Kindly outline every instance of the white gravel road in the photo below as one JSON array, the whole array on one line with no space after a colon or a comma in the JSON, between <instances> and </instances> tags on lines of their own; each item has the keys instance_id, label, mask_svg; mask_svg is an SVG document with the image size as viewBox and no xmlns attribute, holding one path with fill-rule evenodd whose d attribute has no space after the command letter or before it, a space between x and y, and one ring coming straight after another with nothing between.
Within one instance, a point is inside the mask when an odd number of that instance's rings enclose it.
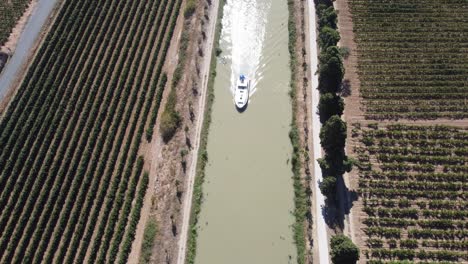
<instances>
[{"instance_id":1,"label":"white gravel road","mask_svg":"<svg viewBox=\"0 0 468 264\"><path fill-rule=\"evenodd\" d=\"M319 262L321 264L326 264L330 263L329 258L329 251L327 229L324 216L322 211L325 205L325 199L319 188L319 182L322 181L322 172L317 160L317 159L322 157L322 151L319 136L321 125L317 111L317 107L320 97L318 89L318 75L316 74L318 65L317 33L316 30L316 14L314 0L308 0L309 9L308 10L309 25L310 60L311 74L310 78L312 86L312 109L311 107L312 115L312 129L313 151L313 157L315 158L314 167L314 172L315 182L313 182L313 190L315 194L315 198L316 210L313 214L316 225L317 235L317 241L314 242L318 244Z\"/></svg>"}]
</instances>

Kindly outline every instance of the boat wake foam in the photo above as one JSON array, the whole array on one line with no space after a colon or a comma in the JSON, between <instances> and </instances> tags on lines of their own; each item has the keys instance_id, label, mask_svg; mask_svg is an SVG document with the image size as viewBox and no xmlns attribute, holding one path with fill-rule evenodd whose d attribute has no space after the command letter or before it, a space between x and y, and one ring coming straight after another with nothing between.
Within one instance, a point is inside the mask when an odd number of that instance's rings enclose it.
<instances>
[{"instance_id":1,"label":"boat wake foam","mask_svg":"<svg viewBox=\"0 0 468 264\"><path fill-rule=\"evenodd\" d=\"M230 0L224 5L224 13L222 22L223 28L221 39L225 48L226 59L231 61L231 92L234 94L236 82L240 75L243 74L252 80L251 85L250 96L256 92L256 83L262 79L261 65L260 64L265 36L265 31L267 20L267 14L271 4L259 3L254 0L246 0L242 1Z\"/></svg>"}]
</instances>

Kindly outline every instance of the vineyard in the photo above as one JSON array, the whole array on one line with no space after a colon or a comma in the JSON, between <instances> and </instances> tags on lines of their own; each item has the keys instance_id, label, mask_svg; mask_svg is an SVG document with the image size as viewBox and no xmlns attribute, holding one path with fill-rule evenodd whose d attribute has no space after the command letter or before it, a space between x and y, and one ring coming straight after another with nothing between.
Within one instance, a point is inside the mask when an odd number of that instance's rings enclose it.
<instances>
[{"instance_id":1,"label":"vineyard","mask_svg":"<svg viewBox=\"0 0 468 264\"><path fill-rule=\"evenodd\" d=\"M387 119L434 119L438 118L461 119L468 117L468 43L467 38L468 18L468 5L466 0L430 0L426 1L382 0L350 0L359 63L358 72L361 84L360 93L363 99L362 107L366 119L380 120Z\"/></svg>"},{"instance_id":2,"label":"vineyard","mask_svg":"<svg viewBox=\"0 0 468 264\"><path fill-rule=\"evenodd\" d=\"M1 23L0 30L0 46L2 46L7 40L12 30L15 26L18 20L23 14L29 4L30 0L14 0L10 1L0 1L0 19Z\"/></svg>"},{"instance_id":3,"label":"vineyard","mask_svg":"<svg viewBox=\"0 0 468 264\"><path fill-rule=\"evenodd\" d=\"M363 215L360 220L363 224L364 254L369 263L384 263L404 260L430 262L459 263L468 261L468 204L467 200L468 180L468 130L449 126L422 126L395 124L386 126L371 124L361 127L360 123L353 123L352 136L357 143L354 148L359 168L359 190L362 202Z\"/></svg>"},{"instance_id":4,"label":"vineyard","mask_svg":"<svg viewBox=\"0 0 468 264\"><path fill-rule=\"evenodd\" d=\"M148 182L148 174L143 171L144 159L137 155L146 130L155 122L150 115L158 111L165 82L162 71L181 5L182 0L147 1L143 0L101 0L66 0L17 93L11 102L0 123L0 224L0 263L126 263L131 248Z\"/></svg>"}]
</instances>

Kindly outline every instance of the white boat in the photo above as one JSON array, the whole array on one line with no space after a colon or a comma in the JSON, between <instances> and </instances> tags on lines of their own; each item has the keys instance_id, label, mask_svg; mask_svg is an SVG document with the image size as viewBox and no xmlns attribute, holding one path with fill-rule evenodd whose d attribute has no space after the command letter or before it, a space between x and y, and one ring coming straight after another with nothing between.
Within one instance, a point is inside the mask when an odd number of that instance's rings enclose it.
<instances>
[{"instance_id":1,"label":"white boat","mask_svg":"<svg viewBox=\"0 0 468 264\"><path fill-rule=\"evenodd\" d=\"M243 75L240 75L239 80L238 78L235 90L234 97L235 104L239 111L240 110L244 110L248 103L249 98L250 86L250 80Z\"/></svg>"}]
</instances>

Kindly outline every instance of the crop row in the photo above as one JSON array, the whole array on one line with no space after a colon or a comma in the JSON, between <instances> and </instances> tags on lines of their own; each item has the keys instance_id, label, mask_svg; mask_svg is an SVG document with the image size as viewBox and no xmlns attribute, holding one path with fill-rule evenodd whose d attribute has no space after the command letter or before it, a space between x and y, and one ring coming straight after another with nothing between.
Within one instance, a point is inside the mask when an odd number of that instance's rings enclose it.
<instances>
[{"instance_id":1,"label":"crop row","mask_svg":"<svg viewBox=\"0 0 468 264\"><path fill-rule=\"evenodd\" d=\"M159 107L159 102L154 103L154 96L180 8L181 1L157 1L150 3L143 1L97 1L82 0L72 2L60 11L52 30L41 49L48 56L38 55L18 92L18 96L14 98L0 124L1 128L0 143L2 150L0 158L0 182L7 187L1 190L0 203L2 210L0 217L0 257L3 262L83 262L87 251L99 253L98 262L114 262L121 249L125 250L118 261L125 262L135 230L124 233L128 224L135 228L147 183L140 179L143 160L136 159L151 106ZM98 234L94 237L95 230L106 230L105 241L114 241L105 245L94 242L101 239ZM120 248L121 240L126 243ZM137 204L132 203L137 196ZM53 46L62 47L54 50Z\"/></svg>"},{"instance_id":2,"label":"crop row","mask_svg":"<svg viewBox=\"0 0 468 264\"><path fill-rule=\"evenodd\" d=\"M72 140L72 142L77 142L79 134L74 133L74 140ZM72 159L71 154L72 153L74 152L67 152L67 153L66 157L70 157L66 160ZM76 129L79 129L85 124L82 122L79 123L81 124L76 127ZM66 169L63 169L63 166L60 171L61 172L60 174L61 176L63 172L66 172ZM71 135L73 131L73 129L71 129L67 131L69 131L69 135ZM86 131L90 131L91 127L89 126L88 125ZM90 87L90 85L89 85L87 85L83 88ZM87 106L91 106L93 104L87 104ZM68 180L66 184L70 184ZM77 117L80 115L74 115ZM82 118L81 120L86 120ZM58 191L59 189L57 188L56 190ZM97 87L99 86L95 86L93 87ZM84 112L86 113L86 109ZM97 89L93 89L96 90L97 92ZM82 133L85 134L86 136L86 133ZM58 178L61 179L62 177ZM85 88L84 90L86 90ZM77 143L73 143L75 144ZM76 157L78 157L77 155ZM60 197L62 197L61 195Z\"/></svg>"},{"instance_id":3,"label":"crop row","mask_svg":"<svg viewBox=\"0 0 468 264\"><path fill-rule=\"evenodd\" d=\"M463 1L445 1L441 2L435 0L411 2L400 0L390 2L383 0L372 1L368 0L350 0L359 63L358 72L361 83L360 94L364 100L363 110L366 119L382 120L387 119L436 119L440 118L459 119L467 118L467 95L466 76L468 72L468 68L465 62L468 58L465 34L468 23L466 19L467 7ZM447 105L444 100L451 100L453 104ZM420 102L425 101L428 106L422 107ZM405 105L398 102L402 100L406 100ZM371 103L378 100L378 104Z\"/></svg>"},{"instance_id":4,"label":"crop row","mask_svg":"<svg viewBox=\"0 0 468 264\"><path fill-rule=\"evenodd\" d=\"M366 215L362 222L364 226L363 230L367 240L365 255L369 263L394 259L416 261L466 261L468 257L466 253L468 233L466 229L468 216L467 211L466 193L468 186L466 182L468 161L465 157L468 144L468 131L462 128L447 126L419 126L400 124L394 124L383 126L374 123L364 126L354 123L353 137L357 138L359 143L354 149L358 159L359 175L359 192L363 202L362 212Z\"/></svg>"},{"instance_id":5,"label":"crop row","mask_svg":"<svg viewBox=\"0 0 468 264\"><path fill-rule=\"evenodd\" d=\"M92 186L97 189L95 178L90 176L95 172L93 171L87 174L88 176L82 184L85 184L86 188L81 188L72 189L76 194L75 201L70 203L69 210L65 211L66 215L60 217L63 219L67 219L69 218L68 214L72 216L67 222L61 221L61 226L59 230L63 230L65 241L65 245L69 245L72 236L75 232L73 231L79 218L83 216L86 210L82 209L85 204L85 199L88 194L87 191ZM130 111L135 111L134 108L136 95L140 91L137 89L130 90L131 85L127 85L129 78L135 77L128 74L131 72L126 70L128 66L123 66L123 73L120 77L122 81L117 84L117 90L122 90L126 93L126 98L130 98L129 102L130 107L127 106L127 114ZM142 27L135 29L136 34L135 37L140 37L142 41L142 45L146 43L149 32L146 27L140 26ZM137 68L135 62L142 58L140 54L136 56L133 56L131 61L125 58L121 61L127 61L128 65L133 68ZM148 15L151 9L149 7L137 21L136 19L137 24L141 22L142 24L149 17ZM94 156L90 166L92 170L96 168L100 158L99 154ZM65 256L66 248L62 246L62 250L58 251L57 259L61 262ZM124 125L119 129L125 130L130 123L130 115L123 118ZM97 150L101 150L106 139L105 137L106 133L104 133L102 139L97 142L101 143L97 149ZM51 245L57 247L60 240L55 238ZM133 163L126 164L130 170L133 168ZM140 46L134 44L130 49L135 49ZM130 36L131 37L135 33L131 33ZM121 109L124 111L124 105ZM119 111L118 116L122 113ZM99 128L100 124L96 127ZM134 113L137 115L140 113Z\"/></svg>"},{"instance_id":6,"label":"crop row","mask_svg":"<svg viewBox=\"0 0 468 264\"><path fill-rule=\"evenodd\" d=\"M116 180L112 186L111 184L111 192L112 194L106 202L105 209L105 214L108 218L109 224L106 225L104 220L98 228L98 230L95 241L95 248L101 247L100 251L92 251L89 261L93 262L96 257L98 263L103 262L112 237L113 231L118 220L119 208L123 205L124 195L131 172L131 170L127 166L124 172L124 166L121 164L117 169L117 177L120 178L120 182ZM129 158L130 163L134 163L138 149L138 146L141 139L141 130L140 128L135 139L137 143L132 146L130 141L128 141L124 148L124 153L131 151ZM143 107L145 95L143 94L139 98L137 109L138 115L140 115ZM132 131L135 131L137 127L137 123L135 121L131 128ZM146 121L147 114L142 115ZM138 79L144 78L142 74ZM132 74L136 74L136 70L134 70ZM150 107L148 103L146 107ZM121 159L124 159L123 155Z\"/></svg>"},{"instance_id":7,"label":"crop row","mask_svg":"<svg viewBox=\"0 0 468 264\"><path fill-rule=\"evenodd\" d=\"M4 191L11 192L8 190L9 186L15 186L15 191L9 194L10 198L10 202L12 199L13 201L18 199L19 192L21 191L21 187L26 188L21 197L27 198L28 191L27 187L33 184L34 177L29 177L24 186L19 185L14 182L15 177L11 177L13 176L4 172L3 176L10 175L7 186ZM19 209L17 209L22 207L20 206L16 206L16 211L15 209L16 214L8 215L9 211L8 208L12 209L13 203L9 202L11 203L4 210L1 219L6 221L6 219L14 220L14 216L20 213ZM34 162L34 156L32 158L27 160L24 169L30 168ZM2 193L2 207L6 203L6 199L8 199L7 193ZM16 160L12 159L11 160L12 165L15 161L18 163L23 163L24 165L24 160L16 158ZM15 166L16 170L13 170L13 175L21 173L18 170L18 166ZM40 183L43 179L43 174L39 172L40 177L36 177ZM5 233L3 233L2 240L2 246L8 236L5 236ZM25 181L26 175L23 174L19 179L19 181ZM47 139L43 142L46 144L50 143L50 139ZM40 153L46 154L47 149L43 149ZM22 205L21 198L17 204L17 205ZM35 145L35 149L42 145L38 144ZM49 155L49 161L53 159ZM1 227L4 228L3 220ZM43 134L39 134L38 136L43 136ZM33 152L32 153L34 155L38 155ZM16 221L11 221L9 222L13 223ZM49 115L54 112L49 112ZM27 149L23 148L24 152ZM39 170L36 167L35 171ZM47 121L45 125L48 125ZM19 140L17 144L20 144ZM41 164L39 162L35 164ZM8 227L7 229L7 235L8 233ZM53 145L56 146L56 144ZM37 191L37 189L34 190ZM45 163L48 164L50 163Z\"/></svg>"}]
</instances>

